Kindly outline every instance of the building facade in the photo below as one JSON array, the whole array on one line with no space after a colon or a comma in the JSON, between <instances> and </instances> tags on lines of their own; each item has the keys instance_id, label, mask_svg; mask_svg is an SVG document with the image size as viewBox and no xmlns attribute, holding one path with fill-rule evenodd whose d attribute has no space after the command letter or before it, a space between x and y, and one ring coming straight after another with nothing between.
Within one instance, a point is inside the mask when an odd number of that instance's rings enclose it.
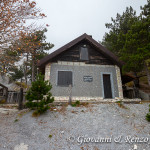
<instances>
[{"instance_id":1,"label":"building facade","mask_svg":"<svg viewBox=\"0 0 150 150\"><path fill-rule=\"evenodd\" d=\"M55 101L68 101L70 97L74 101L78 100L83 101L105 101L119 99L123 98L122 86L120 70L123 64L114 54L105 48L97 42L90 36L86 34L84 34L79 37L57 50L51 54L42 59L38 64L40 69L45 75L45 80L49 80L52 85L52 93L55 98Z\"/></svg>"}]
</instances>

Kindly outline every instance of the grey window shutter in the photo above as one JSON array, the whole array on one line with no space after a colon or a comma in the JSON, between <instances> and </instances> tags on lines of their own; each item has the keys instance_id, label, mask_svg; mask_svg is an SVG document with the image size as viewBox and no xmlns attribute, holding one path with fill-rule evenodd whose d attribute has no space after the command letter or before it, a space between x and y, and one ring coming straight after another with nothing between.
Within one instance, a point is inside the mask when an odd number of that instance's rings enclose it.
<instances>
[{"instance_id":1,"label":"grey window shutter","mask_svg":"<svg viewBox=\"0 0 150 150\"><path fill-rule=\"evenodd\" d=\"M89 60L88 50L89 49L85 47L81 47L80 55L80 59L83 60Z\"/></svg>"},{"instance_id":2,"label":"grey window shutter","mask_svg":"<svg viewBox=\"0 0 150 150\"><path fill-rule=\"evenodd\" d=\"M67 86L72 85L72 72L70 71L58 71L58 84L57 82L58 86Z\"/></svg>"}]
</instances>

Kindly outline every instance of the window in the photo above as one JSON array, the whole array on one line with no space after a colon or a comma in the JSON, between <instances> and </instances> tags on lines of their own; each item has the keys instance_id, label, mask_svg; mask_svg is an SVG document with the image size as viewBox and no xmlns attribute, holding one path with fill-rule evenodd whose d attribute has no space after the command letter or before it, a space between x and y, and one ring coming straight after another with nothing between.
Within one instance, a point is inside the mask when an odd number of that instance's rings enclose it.
<instances>
[{"instance_id":1,"label":"window","mask_svg":"<svg viewBox=\"0 0 150 150\"><path fill-rule=\"evenodd\" d=\"M80 59L83 60L89 60L88 49L85 44L82 48L81 46L80 55Z\"/></svg>"},{"instance_id":2,"label":"window","mask_svg":"<svg viewBox=\"0 0 150 150\"><path fill-rule=\"evenodd\" d=\"M67 86L72 85L72 72L70 71L58 71L58 75L57 84L59 86Z\"/></svg>"}]
</instances>

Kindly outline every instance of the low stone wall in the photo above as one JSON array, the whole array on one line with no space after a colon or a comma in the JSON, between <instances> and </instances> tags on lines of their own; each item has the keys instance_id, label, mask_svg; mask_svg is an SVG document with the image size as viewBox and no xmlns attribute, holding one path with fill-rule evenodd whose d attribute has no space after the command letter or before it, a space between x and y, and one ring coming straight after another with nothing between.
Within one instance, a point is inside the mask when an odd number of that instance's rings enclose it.
<instances>
[{"instance_id":1,"label":"low stone wall","mask_svg":"<svg viewBox=\"0 0 150 150\"><path fill-rule=\"evenodd\" d=\"M101 97L73 97L71 98L72 102L78 101L83 102L115 102L119 101L128 102L141 102L141 99L135 98L137 99L121 99L117 98L113 99L104 99ZM69 97L55 97L57 96L54 97L55 101L53 102L69 102Z\"/></svg>"}]
</instances>

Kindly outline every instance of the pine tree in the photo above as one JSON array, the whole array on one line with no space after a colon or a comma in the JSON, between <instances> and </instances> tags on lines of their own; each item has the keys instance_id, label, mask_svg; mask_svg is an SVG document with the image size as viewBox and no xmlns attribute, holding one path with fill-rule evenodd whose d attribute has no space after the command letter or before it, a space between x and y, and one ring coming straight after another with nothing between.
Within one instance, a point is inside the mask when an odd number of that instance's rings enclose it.
<instances>
[{"instance_id":1,"label":"pine tree","mask_svg":"<svg viewBox=\"0 0 150 150\"><path fill-rule=\"evenodd\" d=\"M150 72L149 68L150 54L150 6L150 0L148 0L146 5L143 6L145 7L141 7L142 12L141 13L137 21L132 25L130 29L126 35L126 39L124 47L122 51L122 61L123 59L126 63L126 65L124 65L123 70L127 71L131 71L138 72L145 70L145 73L146 71L149 87L150 85Z\"/></svg>"},{"instance_id":2,"label":"pine tree","mask_svg":"<svg viewBox=\"0 0 150 150\"><path fill-rule=\"evenodd\" d=\"M131 7L127 7L125 11L121 14L117 13L116 18L111 18L111 23L106 23L105 25L108 30L109 28L109 33L105 33L105 34L101 43L103 45L114 53L118 56L120 57L122 49L123 49L126 39L126 35L130 29L133 24L137 21L136 11L130 6Z\"/></svg>"},{"instance_id":3,"label":"pine tree","mask_svg":"<svg viewBox=\"0 0 150 150\"><path fill-rule=\"evenodd\" d=\"M44 81L44 76L40 74L37 77L36 81L32 82L32 84L31 88L27 91L26 98L27 101L26 106L31 109L35 109L37 111L33 112L33 115L39 115L43 113L49 109L50 107L49 108L49 103L52 103L54 101L54 97L52 97L52 95L50 91L52 87L52 86L48 81Z\"/></svg>"},{"instance_id":4,"label":"pine tree","mask_svg":"<svg viewBox=\"0 0 150 150\"><path fill-rule=\"evenodd\" d=\"M116 54L119 58L125 62L125 64L122 69L123 73L128 72L134 72L135 75L140 72L146 72L149 86L150 84L150 62L150 12L150 0L147 0L147 4L146 4L142 7L141 8L141 12L139 16L136 16L136 12L134 11L132 7L127 7L125 13L124 11L122 15L118 14L117 13L116 19L112 19L112 23L107 23L106 26L109 30L110 29L109 33L106 33L103 39L102 44L103 45Z\"/></svg>"}]
</instances>

